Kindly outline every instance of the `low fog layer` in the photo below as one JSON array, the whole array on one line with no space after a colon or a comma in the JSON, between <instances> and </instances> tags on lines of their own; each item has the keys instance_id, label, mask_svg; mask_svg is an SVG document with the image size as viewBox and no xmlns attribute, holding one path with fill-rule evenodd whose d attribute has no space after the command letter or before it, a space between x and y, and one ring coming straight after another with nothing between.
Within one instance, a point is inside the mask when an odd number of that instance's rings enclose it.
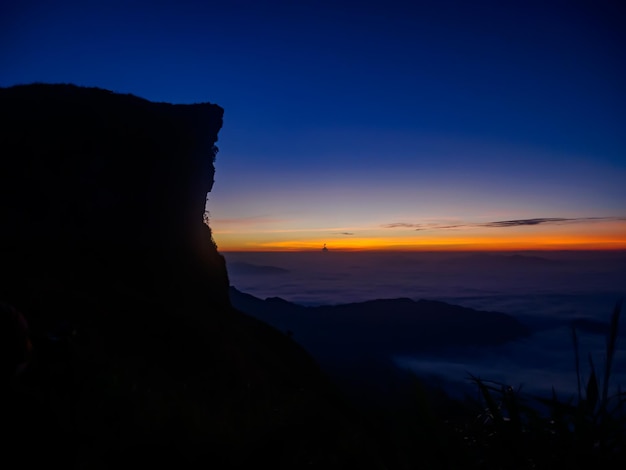
<instances>
[{"instance_id":1,"label":"low fog layer","mask_svg":"<svg viewBox=\"0 0 626 470\"><path fill-rule=\"evenodd\" d=\"M606 325L617 300L626 296L626 252L454 253L367 253L322 251L302 253L226 253L231 286L260 298L277 297L306 306L339 304L402 297L443 301L477 309L503 312L513 315L535 331L530 337L496 347L455 350L451 349L444 354L392 358L397 364L444 383L450 381L457 388L471 373L486 379L502 381L532 392L549 392L552 386L564 393L574 393L576 382L570 323L575 320L579 334L583 376L588 377L587 355L591 353L597 367L603 365ZM621 333L614 370L615 383L626 385L626 338ZM626 319L624 315L621 329L623 334Z\"/></svg>"}]
</instances>

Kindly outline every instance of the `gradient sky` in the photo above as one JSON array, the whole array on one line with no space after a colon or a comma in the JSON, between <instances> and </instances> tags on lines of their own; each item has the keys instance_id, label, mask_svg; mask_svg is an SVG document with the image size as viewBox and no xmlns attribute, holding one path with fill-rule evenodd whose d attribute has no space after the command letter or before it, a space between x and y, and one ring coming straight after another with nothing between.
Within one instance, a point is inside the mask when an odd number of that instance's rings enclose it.
<instances>
[{"instance_id":1,"label":"gradient sky","mask_svg":"<svg viewBox=\"0 0 626 470\"><path fill-rule=\"evenodd\" d=\"M215 239L221 250L319 249L326 242L331 249L515 249L626 248L626 15L620 2L520 1L220 1L20 1L0 5L0 87L32 82L67 83L99 87L170 103L214 102L225 108L224 127L220 134L216 181L208 205Z\"/></svg>"}]
</instances>

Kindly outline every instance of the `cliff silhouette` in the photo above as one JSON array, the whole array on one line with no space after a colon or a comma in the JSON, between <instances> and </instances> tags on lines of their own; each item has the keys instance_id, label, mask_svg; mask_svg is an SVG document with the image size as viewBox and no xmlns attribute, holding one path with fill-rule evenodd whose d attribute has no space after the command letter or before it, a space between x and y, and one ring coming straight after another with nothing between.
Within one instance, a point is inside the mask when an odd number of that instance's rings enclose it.
<instances>
[{"instance_id":1,"label":"cliff silhouette","mask_svg":"<svg viewBox=\"0 0 626 470\"><path fill-rule=\"evenodd\" d=\"M7 460L19 456L24 467L55 463L79 467L120 468L164 464L184 467L245 468L256 466L279 468L380 468L378 453L349 407L345 405L308 354L287 336L231 308L225 263L212 239L205 212L206 195L213 185L217 135L222 125L223 109L214 104L175 105L153 102L100 89L63 85L33 84L0 89L0 221L0 311L9 326L2 331L3 354L2 405Z\"/></svg>"},{"instance_id":2,"label":"cliff silhouette","mask_svg":"<svg viewBox=\"0 0 626 470\"><path fill-rule=\"evenodd\" d=\"M176 303L189 298L194 306L203 301L228 305L225 293L228 283L224 262L212 241L210 229L202 223L206 194L213 186L216 133L221 129L223 109L213 104L177 105L149 102L134 96L115 94L104 90L66 85L31 85L0 90L3 158L0 164L0 184L3 203L0 212L5 229L0 235L3 262L11 271L11 279L48 278L58 282L77 284L92 293L100 289L133 291L138 296L158 297Z\"/></svg>"}]
</instances>

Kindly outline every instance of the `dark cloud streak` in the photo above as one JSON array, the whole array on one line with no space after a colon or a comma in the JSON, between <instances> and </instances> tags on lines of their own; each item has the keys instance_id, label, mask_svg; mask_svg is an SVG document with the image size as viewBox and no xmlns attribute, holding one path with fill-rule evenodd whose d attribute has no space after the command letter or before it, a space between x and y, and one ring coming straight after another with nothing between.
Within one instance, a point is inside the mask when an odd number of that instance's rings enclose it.
<instances>
[{"instance_id":1,"label":"dark cloud streak","mask_svg":"<svg viewBox=\"0 0 626 470\"><path fill-rule=\"evenodd\" d=\"M420 227L424 225L422 224L416 224L397 222L399 223L395 223L385 224L382 226L385 228L411 228Z\"/></svg>"},{"instance_id":2,"label":"dark cloud streak","mask_svg":"<svg viewBox=\"0 0 626 470\"><path fill-rule=\"evenodd\" d=\"M503 227L526 226L530 225L551 224L557 224L575 221L588 220L588 218L579 218L575 219L561 218L536 218L532 219L523 219L513 220L499 221L491 222L483 224L478 224L475 226L486 227Z\"/></svg>"},{"instance_id":3,"label":"dark cloud streak","mask_svg":"<svg viewBox=\"0 0 626 470\"><path fill-rule=\"evenodd\" d=\"M558 225L572 223L607 221L621 221L626 220L626 217L591 217L569 218L543 218L521 219L507 220L473 224L440 225L436 224L424 224L399 222L382 225L385 228L411 228L416 231L435 230L443 230L465 228L478 228L482 227L495 228L503 228L523 226L530 226L551 224Z\"/></svg>"}]
</instances>

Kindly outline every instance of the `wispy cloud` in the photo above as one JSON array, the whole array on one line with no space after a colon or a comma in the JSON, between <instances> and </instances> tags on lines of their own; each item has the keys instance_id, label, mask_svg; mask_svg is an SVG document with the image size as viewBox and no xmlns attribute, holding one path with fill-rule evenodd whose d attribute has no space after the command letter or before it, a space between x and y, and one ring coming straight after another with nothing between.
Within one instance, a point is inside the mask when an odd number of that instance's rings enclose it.
<instances>
[{"instance_id":1,"label":"wispy cloud","mask_svg":"<svg viewBox=\"0 0 626 470\"><path fill-rule=\"evenodd\" d=\"M423 224L414 224L410 223L396 222L397 223L384 224L383 227L386 228L412 228L419 227Z\"/></svg>"},{"instance_id":2,"label":"wispy cloud","mask_svg":"<svg viewBox=\"0 0 626 470\"><path fill-rule=\"evenodd\" d=\"M593 218L535 218L531 219L524 219L512 220L498 221L481 224L478 226L489 227L505 227L524 226L546 224L559 224L575 222L588 221Z\"/></svg>"},{"instance_id":3,"label":"wispy cloud","mask_svg":"<svg viewBox=\"0 0 626 470\"><path fill-rule=\"evenodd\" d=\"M333 232L334 234L350 236L355 234L352 232Z\"/></svg>"},{"instance_id":4,"label":"wispy cloud","mask_svg":"<svg viewBox=\"0 0 626 470\"><path fill-rule=\"evenodd\" d=\"M267 216L257 216L233 218L212 218L209 216L211 226L242 226L240 227L254 226L272 224L283 224L288 221L285 219L275 218Z\"/></svg>"},{"instance_id":5,"label":"wispy cloud","mask_svg":"<svg viewBox=\"0 0 626 470\"><path fill-rule=\"evenodd\" d=\"M481 223L464 223L449 225L429 223L428 224L396 222L383 225L384 228L411 228L417 231L434 230L461 229L486 227L491 228L503 228L523 226L548 225L558 225L574 223L610 221L626 221L626 217L590 217L568 218L555 218L541 218L519 219L496 221Z\"/></svg>"}]
</instances>

